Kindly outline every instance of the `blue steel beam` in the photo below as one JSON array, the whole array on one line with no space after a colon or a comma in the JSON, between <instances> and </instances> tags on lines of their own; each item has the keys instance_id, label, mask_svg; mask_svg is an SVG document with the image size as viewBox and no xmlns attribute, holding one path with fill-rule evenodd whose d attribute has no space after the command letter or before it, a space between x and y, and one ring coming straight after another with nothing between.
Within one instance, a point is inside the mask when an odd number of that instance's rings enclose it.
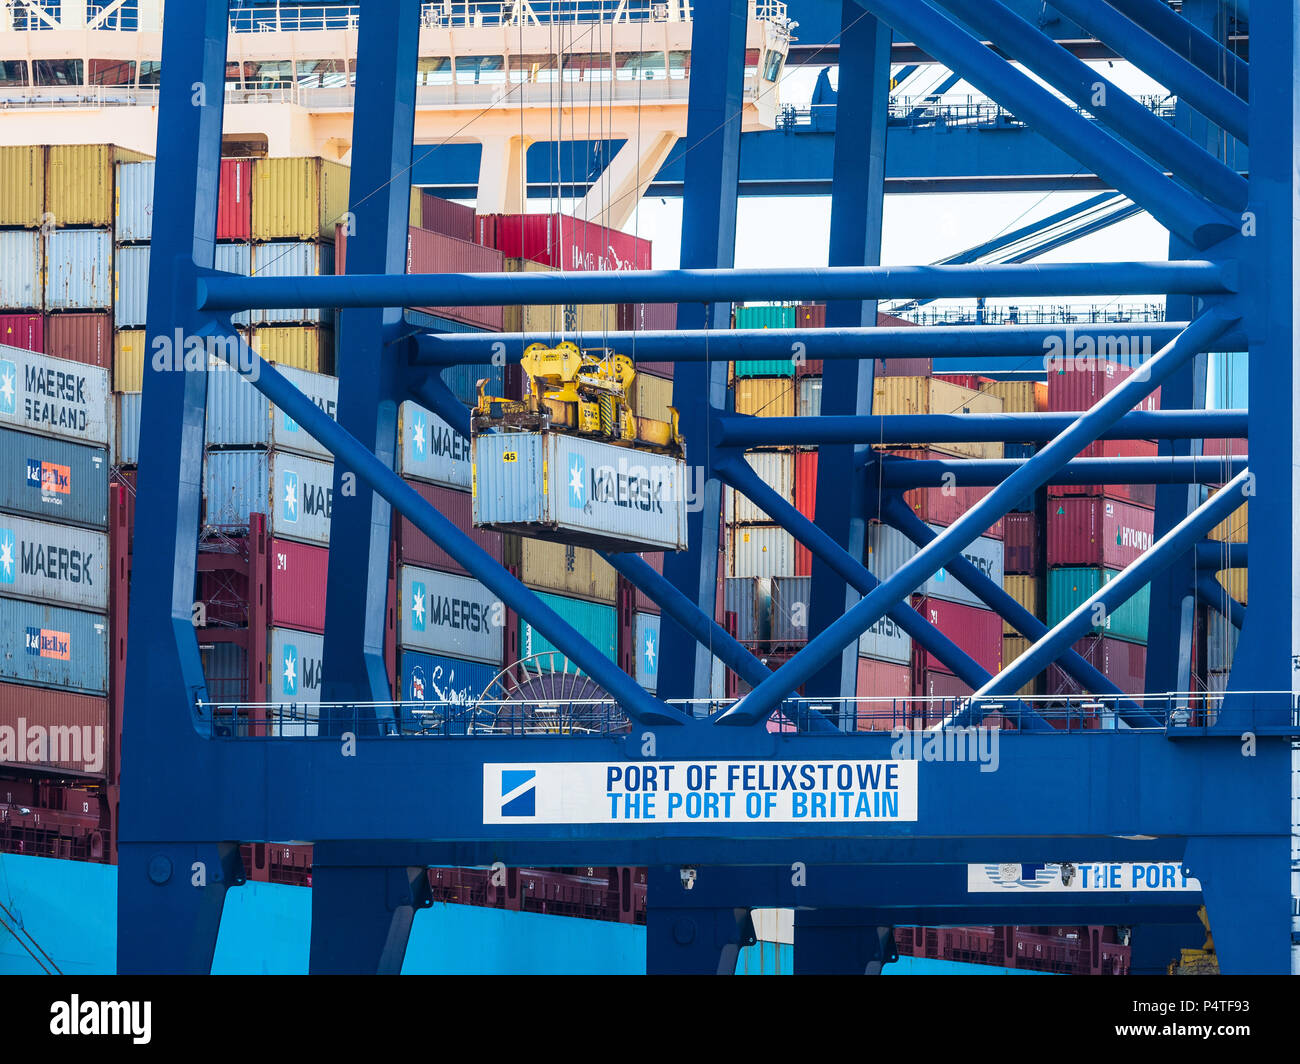
<instances>
[{"instance_id":1,"label":"blue steel beam","mask_svg":"<svg viewBox=\"0 0 1300 1064\"><path fill-rule=\"evenodd\" d=\"M749 300L854 300L926 297L939 298L1145 294L1160 292L1206 295L1233 293L1234 283L1225 265L1211 261L1147 262L1020 264L970 264L937 266L740 269L688 268L666 271L476 274L370 275L246 278L206 271L197 282L198 310L235 311L253 308L341 308L387 306L491 306L521 304L561 305L630 302L722 303Z\"/></svg>"},{"instance_id":2,"label":"blue steel beam","mask_svg":"<svg viewBox=\"0 0 1300 1064\"><path fill-rule=\"evenodd\" d=\"M1171 458L1148 457L1125 459L1074 459L1049 479L1050 485L1155 484L1203 484L1218 483L1246 468L1248 458ZM915 460L885 455L880 463L879 483L881 487L904 490L923 487L937 488L949 484L968 486L990 486L1001 482L1023 465L1025 459L979 460Z\"/></svg>"},{"instance_id":3,"label":"blue steel beam","mask_svg":"<svg viewBox=\"0 0 1300 1064\"><path fill-rule=\"evenodd\" d=\"M1214 567L1211 571L1216 572L1231 568L1245 568L1248 560L1248 543L1231 543L1207 540L1196 545L1195 558L1198 567Z\"/></svg>"},{"instance_id":4,"label":"blue steel beam","mask_svg":"<svg viewBox=\"0 0 1300 1064\"><path fill-rule=\"evenodd\" d=\"M1195 595L1203 604L1217 611L1239 630L1245 625L1246 607L1232 596L1218 581L1208 574L1201 574L1194 586Z\"/></svg>"},{"instance_id":5,"label":"blue steel beam","mask_svg":"<svg viewBox=\"0 0 1300 1064\"><path fill-rule=\"evenodd\" d=\"M1108 0L1111 6L1202 72L1231 89L1243 100L1249 100L1249 66L1244 60L1187 19L1174 12L1163 0Z\"/></svg>"},{"instance_id":6,"label":"blue steel beam","mask_svg":"<svg viewBox=\"0 0 1300 1064\"><path fill-rule=\"evenodd\" d=\"M1162 224L1204 249L1232 234L1237 228L1226 214L1167 178L1162 171L1084 118L1058 98L992 52L934 8L908 0L859 0L864 6L908 34L950 68L961 70L966 80L1030 124L1145 209Z\"/></svg>"},{"instance_id":7,"label":"blue steel beam","mask_svg":"<svg viewBox=\"0 0 1300 1064\"><path fill-rule=\"evenodd\" d=\"M1169 169L1175 178L1219 205L1239 211L1245 207L1247 181L1206 150L1177 130L1104 77L1098 68L1089 67L997 0L936 0L940 4L1042 78L1129 143Z\"/></svg>"},{"instance_id":8,"label":"blue steel beam","mask_svg":"<svg viewBox=\"0 0 1300 1064\"><path fill-rule=\"evenodd\" d=\"M1215 307L1191 324L1184 333L1144 365L1144 373L1132 375L954 523L872 592L738 703L718 718L718 723L749 724L770 714L773 708L844 647L883 616L888 606L928 579L1027 494L1036 489L1109 426L1173 375L1191 356L1209 346L1235 320Z\"/></svg>"}]
</instances>

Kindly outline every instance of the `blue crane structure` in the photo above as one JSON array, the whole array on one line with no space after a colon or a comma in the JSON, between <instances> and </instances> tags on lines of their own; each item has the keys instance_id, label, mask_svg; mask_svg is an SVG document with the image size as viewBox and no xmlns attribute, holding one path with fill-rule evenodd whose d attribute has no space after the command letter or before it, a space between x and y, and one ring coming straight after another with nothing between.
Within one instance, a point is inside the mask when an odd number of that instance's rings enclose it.
<instances>
[{"instance_id":1,"label":"blue crane structure","mask_svg":"<svg viewBox=\"0 0 1300 1064\"><path fill-rule=\"evenodd\" d=\"M733 268L747 0L696 3L683 193L681 269L621 273L404 276L419 17L419 0L365 0L361 12L347 277L241 278L213 269L228 0L192 0L166 8L155 215L124 727L118 894L119 972L208 971L227 890L243 882L239 841L313 842L312 972L398 972L415 911L428 903L427 866L648 865L647 967L656 972L727 972L752 934L752 907L794 907L796 971L875 972L890 956L893 923L1187 923L1203 901L1224 972L1290 971L1290 772L1300 654L1295 532L1296 398L1293 364L1298 122L1293 92L1245 93L1245 63L1227 51L1218 3L1184 0L1182 36L1153 0L1075 0L1055 6L1179 92L1177 123L1124 104L1124 93L995 0L843 0L828 269ZM676 301L676 331L635 335L636 359L675 361L674 400L691 462L705 473L684 551L665 555L662 577L631 553L608 560L663 608L658 696L645 691L393 472L398 404L413 397L468 434L468 414L439 376L446 366L522 356L522 335L412 335L403 307ZM191 613L199 527L208 358L222 356L336 457L319 735L218 722L208 702ZM890 56L896 33L968 80L1169 228L1170 262L879 266ZM609 727L587 735L406 734L389 699L382 652L391 512L400 512L606 691ZM1044 326L876 329L876 300L1167 293L1171 320L1133 327L1158 353L1092 409L1077 415L872 416L873 360L947 354L1040 357L1060 331ZM1144 557L1050 630L960 560L961 551L1027 494L1048 483L1157 483L1157 540ZM713 615L723 484L739 488L814 553L808 644L774 672L729 636ZM890 732L863 730L853 671L858 636L888 613L975 690L926 734L943 743L994 712L1002 721L999 764L898 758ZM232 312L286 306L341 307L337 422L238 340ZM965 893L966 864L1175 862L1200 885L1195 894L980 896ZM907 594L945 566L1032 641L1026 654L992 677L907 605ZM825 362L822 417L751 419L727 410L727 361L791 356L793 344ZM1094 620L1153 583L1148 694L1125 695L1069 648ZM1199 594L1243 624L1228 690L1213 706L1188 705L1190 614ZM1249 611L1194 581L1207 533L1248 499L1254 540ZM816 521L804 518L747 470L745 448L794 441L820 445ZM1254 0L1253 84L1291 86L1300 60L1300 16L1286 0ZM1083 731L1015 699L1022 682L1056 660L1108 709L1114 727ZM869 445L889 441L1024 440L1046 443L1029 459L976 463L888 461ZM993 490L937 536L891 500L948 474ZM734 300L825 299L826 330L728 331ZM1249 351L1249 410L1204 410L1205 357L1209 351ZM879 582L861 562L869 520L895 522L919 549L895 574ZM1111 463L1074 457L1099 438L1159 438L1160 459ZM1199 456L1203 437L1250 436L1253 454L1227 467ZM753 687L735 703L708 702L715 656ZM1010 64L1001 51L1070 95L1087 93L1091 120ZM820 777L820 816L787 791ZM1240 176L1234 151L1254 137L1249 177ZM1105 341L1107 325L1077 327L1075 340ZM1163 411L1133 412L1159 386ZM1228 483L1203 501L1208 478Z\"/></svg>"}]
</instances>

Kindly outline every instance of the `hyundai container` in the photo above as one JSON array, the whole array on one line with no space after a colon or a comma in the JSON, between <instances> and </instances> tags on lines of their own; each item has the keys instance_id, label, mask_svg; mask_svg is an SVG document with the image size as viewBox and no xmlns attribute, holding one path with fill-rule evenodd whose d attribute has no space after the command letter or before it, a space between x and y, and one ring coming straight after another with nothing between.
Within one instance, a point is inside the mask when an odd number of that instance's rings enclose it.
<instances>
[{"instance_id":1,"label":"hyundai container","mask_svg":"<svg viewBox=\"0 0 1300 1064\"><path fill-rule=\"evenodd\" d=\"M108 621L105 615L0 596L0 679L26 684L91 694L106 694L108 690Z\"/></svg>"},{"instance_id":2,"label":"hyundai container","mask_svg":"<svg viewBox=\"0 0 1300 1064\"><path fill-rule=\"evenodd\" d=\"M504 605L484 586L472 578L403 564L399 569L400 607L397 620L399 647L494 664L502 663L506 619Z\"/></svg>"},{"instance_id":3,"label":"hyundai container","mask_svg":"<svg viewBox=\"0 0 1300 1064\"><path fill-rule=\"evenodd\" d=\"M439 513L450 521L496 562L502 562L505 537L500 533L474 528L472 524L472 498L468 492L412 481L410 486ZM409 518L394 511L393 515L399 562L463 574L465 569L443 549L417 528Z\"/></svg>"},{"instance_id":4,"label":"hyundai container","mask_svg":"<svg viewBox=\"0 0 1300 1064\"><path fill-rule=\"evenodd\" d=\"M344 165L314 157L260 158L252 162L252 240L259 242L333 240L336 225L345 221L349 206L350 168Z\"/></svg>"},{"instance_id":5,"label":"hyundai container","mask_svg":"<svg viewBox=\"0 0 1300 1064\"><path fill-rule=\"evenodd\" d=\"M333 496L333 464L279 451L253 450L213 450L206 454L204 466L205 525L212 526L247 528L251 512L267 514L269 531L274 536L328 546Z\"/></svg>"},{"instance_id":6,"label":"hyundai container","mask_svg":"<svg viewBox=\"0 0 1300 1064\"><path fill-rule=\"evenodd\" d=\"M0 425L32 433L69 439L79 443L108 445L108 371L69 360L55 358L15 347L0 347Z\"/></svg>"},{"instance_id":7,"label":"hyundai container","mask_svg":"<svg viewBox=\"0 0 1300 1064\"><path fill-rule=\"evenodd\" d=\"M408 401L402 404L399 426L398 469L404 478L469 490L472 486L472 451L469 438L455 431L447 422L414 402Z\"/></svg>"},{"instance_id":8,"label":"hyundai container","mask_svg":"<svg viewBox=\"0 0 1300 1064\"><path fill-rule=\"evenodd\" d=\"M113 246L111 233L106 230L70 230L56 229L46 233L44 253L45 278L44 289L44 307L51 311L78 310L106 310L112 307L113 276L111 267Z\"/></svg>"},{"instance_id":9,"label":"hyundai container","mask_svg":"<svg viewBox=\"0 0 1300 1064\"><path fill-rule=\"evenodd\" d=\"M1049 497L1047 511L1047 563L1049 568L1086 566L1124 568L1142 556L1152 546L1154 529L1154 511L1131 503L1095 496Z\"/></svg>"},{"instance_id":10,"label":"hyundai container","mask_svg":"<svg viewBox=\"0 0 1300 1064\"><path fill-rule=\"evenodd\" d=\"M109 370L113 355L113 331L111 314L101 312L72 313L50 314L45 320L45 342L43 350L49 355Z\"/></svg>"},{"instance_id":11,"label":"hyundai container","mask_svg":"<svg viewBox=\"0 0 1300 1064\"><path fill-rule=\"evenodd\" d=\"M794 451L753 451L745 454L744 459L754 472L787 503L794 505ZM760 524L771 523L773 519L740 491L726 486L724 493L725 499L725 519L728 524Z\"/></svg>"},{"instance_id":12,"label":"hyundai container","mask_svg":"<svg viewBox=\"0 0 1300 1064\"><path fill-rule=\"evenodd\" d=\"M108 610L108 538L104 533L70 526L0 514L0 594L100 612Z\"/></svg>"},{"instance_id":13,"label":"hyundai container","mask_svg":"<svg viewBox=\"0 0 1300 1064\"><path fill-rule=\"evenodd\" d=\"M237 372L214 372L209 374L206 413L206 443L213 448L241 448L262 447L332 460L331 453L298 423L269 401L255 386ZM330 418L336 418L338 391L338 378L288 366L277 366L278 371Z\"/></svg>"},{"instance_id":14,"label":"hyundai container","mask_svg":"<svg viewBox=\"0 0 1300 1064\"><path fill-rule=\"evenodd\" d=\"M99 529L107 527L109 462L107 449L0 428L0 511Z\"/></svg>"},{"instance_id":15,"label":"hyundai container","mask_svg":"<svg viewBox=\"0 0 1300 1064\"><path fill-rule=\"evenodd\" d=\"M37 769L54 769L62 772L103 778L108 774L110 756L109 739L109 703L107 698L61 690L0 683L0 731L14 736L10 744L0 741L0 765L21 772Z\"/></svg>"}]
</instances>

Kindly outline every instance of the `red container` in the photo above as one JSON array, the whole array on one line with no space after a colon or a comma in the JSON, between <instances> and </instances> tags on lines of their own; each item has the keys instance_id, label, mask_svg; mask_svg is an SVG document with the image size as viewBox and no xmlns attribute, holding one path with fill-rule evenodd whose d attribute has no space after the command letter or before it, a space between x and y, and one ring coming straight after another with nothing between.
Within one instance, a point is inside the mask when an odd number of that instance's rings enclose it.
<instances>
[{"instance_id":1,"label":"red container","mask_svg":"<svg viewBox=\"0 0 1300 1064\"><path fill-rule=\"evenodd\" d=\"M995 675L1001 668L1003 623L1000 616L993 611L923 596L913 596L913 605L921 616L990 673ZM914 642L914 663L919 675L931 671L950 671L937 659Z\"/></svg>"},{"instance_id":2,"label":"red container","mask_svg":"<svg viewBox=\"0 0 1300 1064\"><path fill-rule=\"evenodd\" d=\"M617 330L622 331L662 331L676 329L677 303L637 303L635 304L618 304L617 309Z\"/></svg>"},{"instance_id":3,"label":"red container","mask_svg":"<svg viewBox=\"0 0 1300 1064\"><path fill-rule=\"evenodd\" d=\"M1004 571L1008 574L1024 574L1031 575L1037 572L1039 552L1038 545L1038 527L1035 513L1029 512L1008 513L1004 519L1004 552L1005 556Z\"/></svg>"},{"instance_id":4,"label":"red container","mask_svg":"<svg viewBox=\"0 0 1300 1064\"><path fill-rule=\"evenodd\" d=\"M476 214L473 241L484 246L495 248L497 244L498 223L499 215L488 215Z\"/></svg>"},{"instance_id":5,"label":"red container","mask_svg":"<svg viewBox=\"0 0 1300 1064\"><path fill-rule=\"evenodd\" d=\"M45 333L43 316L36 314L2 314L0 318L0 344L36 352L44 352Z\"/></svg>"},{"instance_id":6,"label":"red container","mask_svg":"<svg viewBox=\"0 0 1300 1064\"><path fill-rule=\"evenodd\" d=\"M1122 569L1140 557L1152 545L1154 526L1154 510L1135 504L1098 496L1059 496L1049 498L1047 514L1047 563L1049 567L1083 566Z\"/></svg>"},{"instance_id":7,"label":"red container","mask_svg":"<svg viewBox=\"0 0 1300 1064\"><path fill-rule=\"evenodd\" d=\"M795 454L795 466L794 483L796 507L801 514L811 520L815 519L817 468L818 452L814 450L797 450ZM796 540L795 551L795 575L806 576L811 574L811 551Z\"/></svg>"},{"instance_id":8,"label":"red container","mask_svg":"<svg viewBox=\"0 0 1300 1064\"><path fill-rule=\"evenodd\" d=\"M472 517L472 497L470 493L450 488L411 481L407 481L421 496L452 522L498 562L503 560L503 534L474 528ZM466 573L462 567L403 516L397 526L397 545L399 562L449 572Z\"/></svg>"},{"instance_id":9,"label":"red container","mask_svg":"<svg viewBox=\"0 0 1300 1064\"><path fill-rule=\"evenodd\" d=\"M216 240L250 241L252 237L251 214L251 159L222 159L220 167L219 189Z\"/></svg>"},{"instance_id":10,"label":"red container","mask_svg":"<svg viewBox=\"0 0 1300 1064\"><path fill-rule=\"evenodd\" d=\"M668 362L636 362L635 367L636 372L643 373L671 380L674 376L674 363Z\"/></svg>"},{"instance_id":11,"label":"red container","mask_svg":"<svg viewBox=\"0 0 1300 1064\"><path fill-rule=\"evenodd\" d=\"M897 725L910 724L912 682L910 666L863 657L858 657L856 693L859 698L900 700L897 705L867 702L859 704L857 715L857 729L861 731L886 731Z\"/></svg>"},{"instance_id":12,"label":"red container","mask_svg":"<svg viewBox=\"0 0 1300 1064\"><path fill-rule=\"evenodd\" d=\"M67 313L48 315L45 324L45 354L107 369L111 366L113 343L112 316L106 313Z\"/></svg>"},{"instance_id":13,"label":"red container","mask_svg":"<svg viewBox=\"0 0 1300 1064\"><path fill-rule=\"evenodd\" d=\"M975 391L980 391L982 385L986 384L989 379L977 374L936 374L935 379L941 380Z\"/></svg>"},{"instance_id":14,"label":"red container","mask_svg":"<svg viewBox=\"0 0 1300 1064\"><path fill-rule=\"evenodd\" d=\"M651 242L610 228L558 214L501 215L497 217L495 247L509 258L522 258L564 270L607 271L650 269Z\"/></svg>"},{"instance_id":15,"label":"red container","mask_svg":"<svg viewBox=\"0 0 1300 1064\"><path fill-rule=\"evenodd\" d=\"M955 676L940 670L926 670L917 677L915 688L915 697L919 699L942 699L966 697L973 693L973 689ZM925 712L927 724L941 718L943 714L940 707L936 706L931 709L916 708L918 713Z\"/></svg>"},{"instance_id":16,"label":"red container","mask_svg":"<svg viewBox=\"0 0 1300 1064\"><path fill-rule=\"evenodd\" d=\"M106 778L109 760L108 699L52 689L30 687L9 683L0 683L0 728L14 737L16 760L2 762L6 767L55 769L86 776ZM75 735L66 735L68 741L55 744L49 728L77 728ZM33 740L41 739L40 747L34 746ZM39 754L35 760L29 758L32 752Z\"/></svg>"},{"instance_id":17,"label":"red container","mask_svg":"<svg viewBox=\"0 0 1300 1064\"><path fill-rule=\"evenodd\" d=\"M635 611L660 614L660 607L651 599L637 588L635 594ZM639 556L662 576L663 570L663 560L664 556L662 552L649 552ZM723 568L719 572L726 572Z\"/></svg>"},{"instance_id":18,"label":"red container","mask_svg":"<svg viewBox=\"0 0 1300 1064\"><path fill-rule=\"evenodd\" d=\"M135 511L137 469L118 468L113 470L111 477L111 483L123 484L122 503L125 509L125 524L127 540L127 553L130 554L133 546L133 538Z\"/></svg>"},{"instance_id":19,"label":"red container","mask_svg":"<svg viewBox=\"0 0 1300 1064\"><path fill-rule=\"evenodd\" d=\"M1242 457L1247 456L1249 452L1248 441L1244 439L1205 439L1203 445L1203 456L1227 456Z\"/></svg>"},{"instance_id":20,"label":"red container","mask_svg":"<svg viewBox=\"0 0 1300 1064\"><path fill-rule=\"evenodd\" d=\"M473 242L475 237L475 213L473 208L452 202L425 192L422 196L421 228L464 241Z\"/></svg>"},{"instance_id":21,"label":"red container","mask_svg":"<svg viewBox=\"0 0 1300 1064\"><path fill-rule=\"evenodd\" d=\"M797 328L826 328L826 304L804 304L795 307L795 320Z\"/></svg>"},{"instance_id":22,"label":"red container","mask_svg":"<svg viewBox=\"0 0 1300 1064\"><path fill-rule=\"evenodd\" d=\"M1154 506L1156 485L1151 484L1116 484L1112 485L1054 485L1049 488L1049 495L1101 495L1134 503L1144 506ZM1079 454L1084 458L1119 458L1158 457L1159 445L1153 440L1108 440L1093 442Z\"/></svg>"},{"instance_id":23,"label":"red container","mask_svg":"<svg viewBox=\"0 0 1300 1064\"><path fill-rule=\"evenodd\" d=\"M1147 650L1145 646L1109 637L1091 635L1075 643L1073 649L1107 677L1122 691L1140 695L1145 689L1145 673ZM1072 695L1089 694L1054 664L1047 668L1047 695Z\"/></svg>"},{"instance_id":24,"label":"red container","mask_svg":"<svg viewBox=\"0 0 1300 1064\"><path fill-rule=\"evenodd\" d=\"M328 570L328 548L272 538L268 545L269 589L269 625L322 633L324 628L327 574Z\"/></svg>"},{"instance_id":25,"label":"red container","mask_svg":"<svg viewBox=\"0 0 1300 1064\"><path fill-rule=\"evenodd\" d=\"M1131 375L1132 370L1113 362L1105 362L1096 368L1077 368L1070 363L1064 371L1047 373L1048 396L1048 410L1055 412L1079 412L1088 410L1113 391ZM1134 410L1158 410L1160 390L1157 390L1141 402Z\"/></svg>"},{"instance_id":26,"label":"red container","mask_svg":"<svg viewBox=\"0 0 1300 1064\"><path fill-rule=\"evenodd\" d=\"M505 266L501 253L468 241L458 239L428 230L411 227L408 232L407 274L454 273L488 273L501 272ZM488 307L422 307L414 309L460 321L494 331L502 330L504 310L501 306Z\"/></svg>"},{"instance_id":27,"label":"red container","mask_svg":"<svg viewBox=\"0 0 1300 1064\"><path fill-rule=\"evenodd\" d=\"M993 489L982 487L957 487L948 495L940 488L921 488L905 492L903 498L917 515L926 522L945 527L953 523L987 495ZM923 449L884 449L884 453L914 460L962 461L951 456ZM983 534L991 538L1000 539L1004 537L1004 521L1000 519Z\"/></svg>"}]
</instances>

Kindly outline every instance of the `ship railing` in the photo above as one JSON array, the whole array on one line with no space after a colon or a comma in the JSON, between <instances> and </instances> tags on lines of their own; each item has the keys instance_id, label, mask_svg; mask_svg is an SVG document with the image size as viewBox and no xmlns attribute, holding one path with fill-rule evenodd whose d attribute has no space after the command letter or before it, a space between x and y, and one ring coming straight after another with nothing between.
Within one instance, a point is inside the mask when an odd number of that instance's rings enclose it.
<instances>
[{"instance_id":1,"label":"ship railing","mask_svg":"<svg viewBox=\"0 0 1300 1064\"><path fill-rule=\"evenodd\" d=\"M1113 303L1109 304L1066 304L988 305L966 304L922 307L909 310L885 310L902 316L914 323L928 325L1120 324L1162 322L1166 320L1166 305L1158 303Z\"/></svg>"}]
</instances>

